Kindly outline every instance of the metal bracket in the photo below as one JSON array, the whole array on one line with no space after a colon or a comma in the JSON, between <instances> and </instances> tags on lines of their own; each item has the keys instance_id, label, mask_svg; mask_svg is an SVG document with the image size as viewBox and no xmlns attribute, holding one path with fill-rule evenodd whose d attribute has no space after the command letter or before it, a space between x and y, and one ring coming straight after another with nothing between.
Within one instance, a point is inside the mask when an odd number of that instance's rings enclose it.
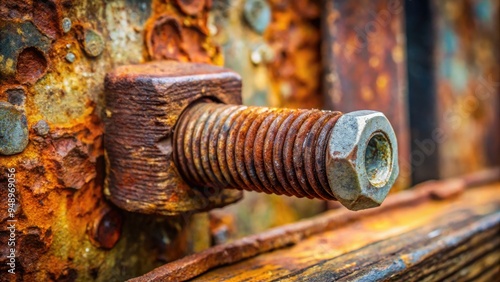
<instances>
[{"instance_id":1,"label":"metal bracket","mask_svg":"<svg viewBox=\"0 0 500 282\"><path fill-rule=\"evenodd\" d=\"M125 210L147 214L176 215L186 212L201 211L224 206L242 199L242 191L226 189L191 188L182 178L173 162L173 139L174 127L180 114L193 101L204 98L211 98L227 104L241 104L241 80L239 75L230 70L215 66L202 64L159 61L137 65L122 66L107 75L105 80L106 94L106 111L104 144L107 166L107 177L105 185L105 193L112 202Z\"/></svg>"}]
</instances>

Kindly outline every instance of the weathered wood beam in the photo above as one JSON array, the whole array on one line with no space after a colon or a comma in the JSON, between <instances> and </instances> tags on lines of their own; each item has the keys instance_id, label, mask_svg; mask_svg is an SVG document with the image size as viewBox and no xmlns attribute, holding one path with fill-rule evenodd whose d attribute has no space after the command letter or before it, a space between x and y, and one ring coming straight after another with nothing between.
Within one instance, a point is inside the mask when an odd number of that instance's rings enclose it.
<instances>
[{"instance_id":1,"label":"weathered wood beam","mask_svg":"<svg viewBox=\"0 0 500 282\"><path fill-rule=\"evenodd\" d=\"M449 275L460 275L460 271L469 271L473 277L487 274L494 263L498 262L498 252L492 251L500 245L494 238L500 233L500 183L491 183L499 180L500 170L496 169L449 180L429 182L389 197L380 208L358 212L343 210L330 211L316 217L238 240L232 243L217 246L202 252L162 266L131 281L149 281L157 279L164 281L174 281L191 279L197 276L199 281L216 281L234 278L252 281L308 278L328 281L332 279L389 278L393 277L410 278L415 277L419 278L445 277ZM459 260L464 266L456 268L457 264L447 267L453 260ZM473 189L465 188L483 185Z\"/></svg>"}]
</instances>

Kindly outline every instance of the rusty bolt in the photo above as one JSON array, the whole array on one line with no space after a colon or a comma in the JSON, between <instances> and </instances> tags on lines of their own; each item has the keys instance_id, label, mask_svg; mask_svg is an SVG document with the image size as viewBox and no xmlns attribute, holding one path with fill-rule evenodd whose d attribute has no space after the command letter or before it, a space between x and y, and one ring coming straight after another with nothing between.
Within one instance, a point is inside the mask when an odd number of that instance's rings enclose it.
<instances>
[{"instance_id":1,"label":"rusty bolt","mask_svg":"<svg viewBox=\"0 0 500 282\"><path fill-rule=\"evenodd\" d=\"M82 44L85 52L88 56L92 57L96 57L100 55L103 51L104 47L104 42L101 35L98 32L91 29L85 29Z\"/></svg>"},{"instance_id":2,"label":"rusty bolt","mask_svg":"<svg viewBox=\"0 0 500 282\"><path fill-rule=\"evenodd\" d=\"M227 105L203 101L192 105L182 114L176 126L174 141L174 159L183 178L194 187L229 188L291 196L323 199L328 200L337 200L352 211L379 206L387 195L398 173L396 138L391 125L383 114L371 111L360 111L343 115L339 112L334 112L315 110L301 110Z\"/></svg>"},{"instance_id":3,"label":"rusty bolt","mask_svg":"<svg viewBox=\"0 0 500 282\"><path fill-rule=\"evenodd\" d=\"M98 247L108 249L112 249L116 244L121 236L122 220L122 216L117 210L107 206L102 207L97 216L90 227L90 237L92 242Z\"/></svg>"},{"instance_id":4,"label":"rusty bolt","mask_svg":"<svg viewBox=\"0 0 500 282\"><path fill-rule=\"evenodd\" d=\"M67 18L63 18L62 22L61 26L62 24L62 29L64 33L68 33L71 29L72 25L72 23L70 19L66 17Z\"/></svg>"},{"instance_id":5,"label":"rusty bolt","mask_svg":"<svg viewBox=\"0 0 500 282\"><path fill-rule=\"evenodd\" d=\"M346 114L340 117L332 131L328 147L328 152L326 156L327 176L330 186L337 188L332 190L336 198L345 206L353 210L358 210L364 207L377 206L381 204L400 171L397 162L397 149L395 136L392 128L384 115L380 112L368 111L358 111Z\"/></svg>"},{"instance_id":6,"label":"rusty bolt","mask_svg":"<svg viewBox=\"0 0 500 282\"><path fill-rule=\"evenodd\" d=\"M25 149L28 144L28 132L26 116L9 103L0 102L0 155L11 155L16 154L21 152Z\"/></svg>"}]
</instances>

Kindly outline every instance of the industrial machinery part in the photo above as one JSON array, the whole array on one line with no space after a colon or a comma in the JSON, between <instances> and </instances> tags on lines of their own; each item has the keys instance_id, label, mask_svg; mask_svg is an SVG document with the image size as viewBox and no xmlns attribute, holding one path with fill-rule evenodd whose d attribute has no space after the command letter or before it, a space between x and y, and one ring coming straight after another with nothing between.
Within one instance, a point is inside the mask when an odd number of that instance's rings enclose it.
<instances>
[{"instance_id":1,"label":"industrial machinery part","mask_svg":"<svg viewBox=\"0 0 500 282\"><path fill-rule=\"evenodd\" d=\"M195 187L232 188L283 195L331 200L339 200L343 205L352 210L366 209L380 205L390 189L398 173L396 140L393 130L385 116L379 112L367 111L359 111L343 115L338 112L314 110L302 110L226 105L218 103L200 102L189 107L182 115L176 127L174 153L177 166L186 181Z\"/></svg>"},{"instance_id":2,"label":"industrial machinery part","mask_svg":"<svg viewBox=\"0 0 500 282\"><path fill-rule=\"evenodd\" d=\"M277 109L241 106L241 81L237 74L227 69L203 64L168 62L156 62L145 64L119 67L107 76L105 149L108 163L105 194L117 205L127 210L151 214L171 215L205 210L226 205L241 198L241 189L291 196L337 200L349 209L357 210L378 206L387 195L398 174L397 143L393 129L384 115L378 112L362 111L345 114L316 110Z\"/></svg>"}]
</instances>

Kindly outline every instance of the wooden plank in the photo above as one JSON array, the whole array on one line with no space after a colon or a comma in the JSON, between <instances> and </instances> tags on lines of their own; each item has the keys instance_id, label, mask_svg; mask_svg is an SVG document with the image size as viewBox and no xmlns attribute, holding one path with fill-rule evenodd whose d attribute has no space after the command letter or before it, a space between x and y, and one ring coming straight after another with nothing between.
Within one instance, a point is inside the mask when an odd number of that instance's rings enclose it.
<instances>
[{"instance_id":1,"label":"wooden plank","mask_svg":"<svg viewBox=\"0 0 500 282\"><path fill-rule=\"evenodd\" d=\"M447 261L460 256L460 251L465 252L462 256L472 257L487 254L499 248L498 236L500 231L500 202L499 196L492 202L469 206L463 202L467 199L491 196L499 191L500 184L468 192L453 204L456 208L443 208L444 203L432 203L395 210L389 214L382 214L374 218L365 218L360 222L344 229L319 234L288 248L261 255L236 264L213 270L193 281L219 281L223 279L229 281L260 281L264 280L291 281L301 281L305 279L315 281L350 281L368 279L368 281L390 279L402 281L444 278L461 270L451 267L446 268ZM415 218L415 214L419 214L419 218Z\"/></svg>"},{"instance_id":2,"label":"wooden plank","mask_svg":"<svg viewBox=\"0 0 500 282\"><path fill-rule=\"evenodd\" d=\"M288 280L299 280L305 278L316 281L356 281L366 279L374 280L413 281L429 280L434 281L441 279L460 270L456 268L460 264L453 266L448 261L460 257L455 251L462 249L474 253L479 251L481 255L486 254L500 246L499 240L494 238L499 234L500 212L495 214L484 217L467 217L456 221L448 219L458 215L447 215L439 220L436 224L430 224L422 228L413 230L401 235L369 245L364 248L336 258L322 262L304 270L282 277ZM494 244L485 244L488 240L493 240ZM480 241L474 245L469 241Z\"/></svg>"},{"instance_id":3,"label":"wooden plank","mask_svg":"<svg viewBox=\"0 0 500 282\"><path fill-rule=\"evenodd\" d=\"M494 236L490 233L498 232L498 224L494 223L500 210L500 183L491 184L491 179L498 181L500 169L496 169L458 179L430 182L389 197L380 208L358 212L339 210L330 211L316 217L238 240L232 243L218 246L160 267L133 281L148 281L158 279L169 281L185 280L203 274L195 279L200 281L241 280L257 281L290 278L303 279L303 273L321 264L338 262L329 272L343 273L344 276L354 274L356 265L384 263L384 252L394 256L390 249L408 259L412 258L406 271L425 263L433 263L433 259L441 261L446 253L449 262L462 256L467 263L490 252L491 248L498 247L498 241L488 242ZM442 269L429 267L427 272L414 272L421 277L427 277L431 274L443 276ZM464 189L476 185L486 185L480 188ZM392 265L393 260L386 260L386 264ZM454 193L443 193L452 189ZM484 219L484 224L476 225ZM485 184L489 179L490 184Z\"/></svg>"}]
</instances>

